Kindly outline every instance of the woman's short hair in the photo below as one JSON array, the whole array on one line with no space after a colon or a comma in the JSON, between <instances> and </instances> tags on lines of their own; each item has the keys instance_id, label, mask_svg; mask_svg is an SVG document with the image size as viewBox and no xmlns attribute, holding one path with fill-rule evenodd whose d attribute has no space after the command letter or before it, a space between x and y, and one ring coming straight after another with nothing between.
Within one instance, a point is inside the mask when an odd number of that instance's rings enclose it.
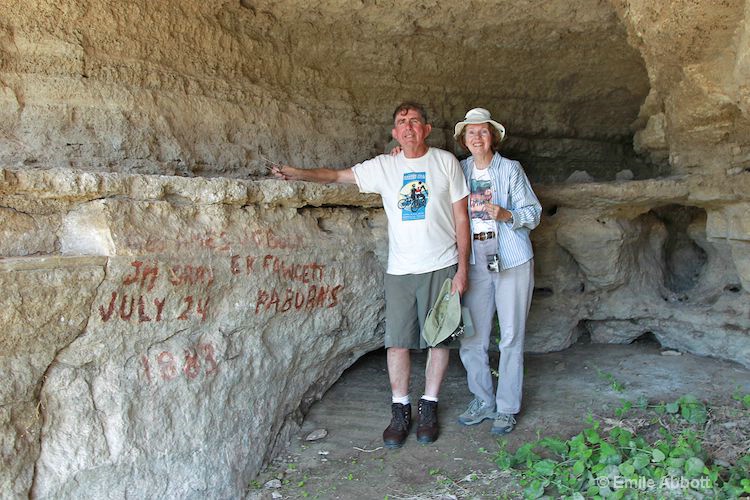
<instances>
[{"instance_id":1,"label":"woman's short hair","mask_svg":"<svg viewBox=\"0 0 750 500\"><path fill-rule=\"evenodd\" d=\"M491 134L492 139L491 142L490 147L493 153L499 151L499 146L502 141L502 137L496 128L492 126L488 123L482 123L487 127ZM461 132L457 139L459 145L463 150L469 151L469 149L466 145L465 138L467 127L464 127Z\"/></svg>"}]
</instances>

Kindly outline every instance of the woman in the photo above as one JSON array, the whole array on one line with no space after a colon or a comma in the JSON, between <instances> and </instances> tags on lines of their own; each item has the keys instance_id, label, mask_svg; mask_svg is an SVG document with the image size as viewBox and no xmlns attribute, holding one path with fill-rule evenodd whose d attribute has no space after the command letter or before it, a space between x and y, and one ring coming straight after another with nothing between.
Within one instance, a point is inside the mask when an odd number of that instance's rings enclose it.
<instances>
[{"instance_id":1,"label":"woman","mask_svg":"<svg viewBox=\"0 0 750 500\"><path fill-rule=\"evenodd\" d=\"M499 144L505 138L505 127L493 120L487 109L475 108L467 112L464 120L456 124L454 138L472 155L460 162L470 191L468 208L473 236L468 289L462 298L463 305L469 308L474 325L475 335L461 339L460 356L467 373L468 386L474 397L466 411L458 417L462 425L475 425L487 419L494 419L491 431L494 435L511 432L516 422L515 416L520 410L522 390L525 326L534 287L532 247L529 234L539 223L542 208L519 162L505 158L498 153ZM489 365L488 348L496 311L500 326L499 383L495 394Z\"/></svg>"}]
</instances>

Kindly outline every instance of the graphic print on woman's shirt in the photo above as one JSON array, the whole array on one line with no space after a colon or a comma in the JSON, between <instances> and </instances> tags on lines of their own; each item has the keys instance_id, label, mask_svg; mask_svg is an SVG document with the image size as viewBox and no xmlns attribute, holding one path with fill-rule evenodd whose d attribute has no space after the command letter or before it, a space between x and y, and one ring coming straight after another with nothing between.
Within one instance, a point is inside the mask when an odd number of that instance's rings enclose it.
<instances>
[{"instance_id":1,"label":"graphic print on woman's shirt","mask_svg":"<svg viewBox=\"0 0 750 500\"><path fill-rule=\"evenodd\" d=\"M471 179L469 183L470 192L469 197L472 232L476 234L484 232L496 231L496 223L489 215L486 210L487 203L492 203L493 196L492 182L489 173L487 169L482 170L474 168Z\"/></svg>"},{"instance_id":2,"label":"graphic print on woman's shirt","mask_svg":"<svg viewBox=\"0 0 750 500\"><path fill-rule=\"evenodd\" d=\"M420 220L425 219L425 215L428 198L428 191L426 185L426 176L425 172L410 172L404 174L403 185L399 192L398 208L402 211L402 221Z\"/></svg>"},{"instance_id":3,"label":"graphic print on woman's shirt","mask_svg":"<svg viewBox=\"0 0 750 500\"><path fill-rule=\"evenodd\" d=\"M472 178L470 184L470 199L471 219L491 220L486 211L486 203L492 203L492 189L491 180L487 179L478 179Z\"/></svg>"}]
</instances>

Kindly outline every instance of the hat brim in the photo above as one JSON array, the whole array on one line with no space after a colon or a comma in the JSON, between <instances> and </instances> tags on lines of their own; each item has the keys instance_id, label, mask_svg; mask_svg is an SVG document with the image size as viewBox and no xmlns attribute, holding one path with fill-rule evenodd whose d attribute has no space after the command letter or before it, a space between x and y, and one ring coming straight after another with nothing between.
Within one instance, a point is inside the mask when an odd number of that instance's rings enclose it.
<instances>
[{"instance_id":1,"label":"hat brim","mask_svg":"<svg viewBox=\"0 0 750 500\"><path fill-rule=\"evenodd\" d=\"M458 139L463 129L466 125L473 124L478 124L487 123L492 125L498 132L500 136L500 141L503 141L506 133L505 128L502 124L490 119L491 120L468 120L462 121L456 124L454 128L454 139Z\"/></svg>"},{"instance_id":2,"label":"hat brim","mask_svg":"<svg viewBox=\"0 0 750 500\"><path fill-rule=\"evenodd\" d=\"M435 303L427 315L422 331L423 338L429 347L434 347L450 337L460 325L461 313L460 297L458 293L451 294L452 281L449 277L443 283L436 299Z\"/></svg>"}]
</instances>

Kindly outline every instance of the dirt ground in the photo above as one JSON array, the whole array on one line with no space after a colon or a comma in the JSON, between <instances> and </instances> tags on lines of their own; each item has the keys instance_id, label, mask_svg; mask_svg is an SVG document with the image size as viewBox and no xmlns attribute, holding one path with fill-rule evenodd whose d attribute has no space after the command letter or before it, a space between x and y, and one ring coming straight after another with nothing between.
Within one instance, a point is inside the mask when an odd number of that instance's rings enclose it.
<instances>
[{"instance_id":1,"label":"dirt ground","mask_svg":"<svg viewBox=\"0 0 750 500\"><path fill-rule=\"evenodd\" d=\"M352 499L429 499L518 498L520 489L508 472L500 471L493 461L498 448L498 438L490 434L491 420L470 428L462 426L455 420L472 398L466 386L464 370L455 351L440 396L439 411L441 434L435 443L428 445L417 444L414 425L408 440L400 450L383 449L382 432L390 420L390 401L384 349L366 355L355 363L309 412L296 439L289 443L288 451L276 460L249 486L247 499L296 498ZM671 402L688 393L712 405L730 401L734 393L750 394L750 371L737 364L720 360L664 351L655 342L639 342L629 345L577 344L564 351L545 354L527 354L525 358L524 402L515 430L505 438L509 450L540 436L572 437L584 428L586 416L611 417L624 400L634 401L642 395L652 402ZM416 402L422 393L425 354L412 355L412 401ZM304 439L320 428L328 432L324 438L313 441ZM491 363L496 366L497 356L495 352Z\"/></svg>"}]
</instances>

